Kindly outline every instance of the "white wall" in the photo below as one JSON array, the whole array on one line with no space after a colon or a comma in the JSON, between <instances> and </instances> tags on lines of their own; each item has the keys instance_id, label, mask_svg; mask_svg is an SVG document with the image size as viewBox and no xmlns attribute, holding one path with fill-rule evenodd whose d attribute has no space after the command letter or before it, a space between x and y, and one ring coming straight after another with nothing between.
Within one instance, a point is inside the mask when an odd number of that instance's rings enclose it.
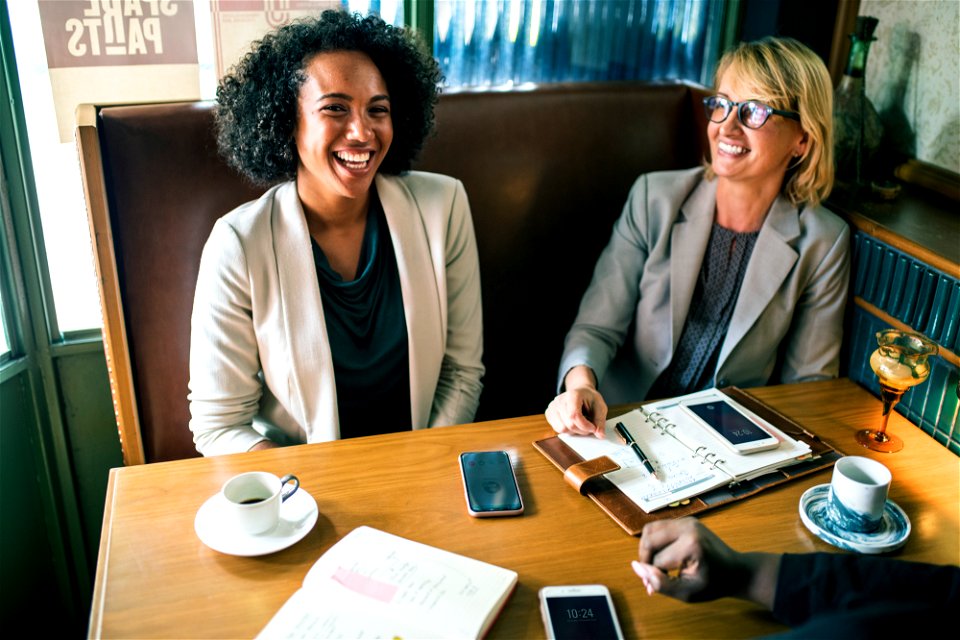
<instances>
[{"instance_id":1,"label":"white wall","mask_svg":"<svg viewBox=\"0 0 960 640\"><path fill-rule=\"evenodd\" d=\"M867 65L866 92L879 112L900 106L915 137L915 158L949 169L960 174L960 0L862 0L859 13L879 19ZM901 73L906 75L906 92L898 98L897 78Z\"/></svg>"}]
</instances>

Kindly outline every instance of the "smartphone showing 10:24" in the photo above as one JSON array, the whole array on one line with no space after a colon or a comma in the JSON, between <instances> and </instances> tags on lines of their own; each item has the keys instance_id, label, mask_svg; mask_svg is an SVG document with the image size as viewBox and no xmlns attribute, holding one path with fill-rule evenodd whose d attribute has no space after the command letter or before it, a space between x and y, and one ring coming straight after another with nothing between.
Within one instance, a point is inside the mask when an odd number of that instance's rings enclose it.
<instances>
[{"instance_id":1,"label":"smartphone showing 10:24","mask_svg":"<svg viewBox=\"0 0 960 640\"><path fill-rule=\"evenodd\" d=\"M604 584L582 585L548 586L539 590L540 608L548 640L623 640L623 636L608 588Z\"/></svg>"}]
</instances>

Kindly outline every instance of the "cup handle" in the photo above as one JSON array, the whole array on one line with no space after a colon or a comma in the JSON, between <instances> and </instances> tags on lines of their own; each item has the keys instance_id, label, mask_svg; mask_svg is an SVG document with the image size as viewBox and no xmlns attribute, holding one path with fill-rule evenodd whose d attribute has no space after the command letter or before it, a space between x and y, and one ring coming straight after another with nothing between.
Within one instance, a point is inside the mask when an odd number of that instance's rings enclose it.
<instances>
[{"instance_id":1,"label":"cup handle","mask_svg":"<svg viewBox=\"0 0 960 640\"><path fill-rule=\"evenodd\" d=\"M292 481L292 486L287 488L281 492L281 502L285 501L297 491L300 485L299 479L294 474L287 474L280 479L281 486L285 486Z\"/></svg>"}]
</instances>

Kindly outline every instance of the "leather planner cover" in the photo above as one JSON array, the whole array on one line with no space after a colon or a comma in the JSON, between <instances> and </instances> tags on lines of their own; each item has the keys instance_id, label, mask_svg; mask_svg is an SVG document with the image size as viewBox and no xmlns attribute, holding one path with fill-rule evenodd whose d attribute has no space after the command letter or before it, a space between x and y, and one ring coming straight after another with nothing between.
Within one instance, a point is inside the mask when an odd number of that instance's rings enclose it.
<instances>
[{"instance_id":1,"label":"leather planner cover","mask_svg":"<svg viewBox=\"0 0 960 640\"><path fill-rule=\"evenodd\" d=\"M811 447L811 458L753 479L714 489L672 506L662 508L649 513L644 511L602 474L615 470L616 465L607 460L586 461L557 436L533 442L533 446L564 473L569 486L592 500L630 535L639 536L645 523L660 519L675 518L691 515L747 498L766 489L832 466L842 455L826 442L796 422L737 387L724 387L720 391L793 438L804 442Z\"/></svg>"}]
</instances>

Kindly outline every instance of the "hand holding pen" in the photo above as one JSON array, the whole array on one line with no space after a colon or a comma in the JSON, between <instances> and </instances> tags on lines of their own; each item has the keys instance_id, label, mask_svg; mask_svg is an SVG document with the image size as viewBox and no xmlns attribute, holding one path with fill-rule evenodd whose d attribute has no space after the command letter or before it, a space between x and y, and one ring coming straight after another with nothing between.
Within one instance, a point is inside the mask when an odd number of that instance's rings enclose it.
<instances>
[{"instance_id":1,"label":"hand holding pen","mask_svg":"<svg viewBox=\"0 0 960 640\"><path fill-rule=\"evenodd\" d=\"M639 446L622 422L616 422L615 429L621 440L631 448L637 456L645 469L652 477L658 479L654 468L649 459Z\"/></svg>"}]
</instances>

